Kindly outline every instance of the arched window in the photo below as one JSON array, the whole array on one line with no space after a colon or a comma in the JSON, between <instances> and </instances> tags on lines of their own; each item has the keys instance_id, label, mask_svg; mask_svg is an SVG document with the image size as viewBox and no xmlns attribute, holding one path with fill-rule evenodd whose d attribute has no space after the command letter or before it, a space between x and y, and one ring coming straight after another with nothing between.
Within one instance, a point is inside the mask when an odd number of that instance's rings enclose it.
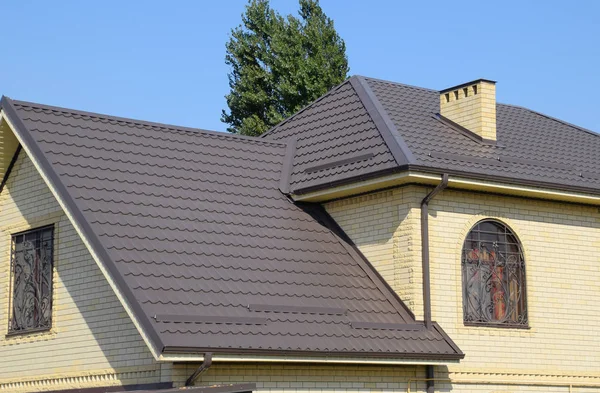
<instances>
[{"instance_id":1,"label":"arched window","mask_svg":"<svg viewBox=\"0 0 600 393\"><path fill-rule=\"evenodd\" d=\"M465 324L474 325L482 325L526 327L528 323L525 280L525 263L521 245L518 239L508 226L495 220L483 220L476 224L469 233L464 243L462 254L463 306Z\"/></svg>"}]
</instances>

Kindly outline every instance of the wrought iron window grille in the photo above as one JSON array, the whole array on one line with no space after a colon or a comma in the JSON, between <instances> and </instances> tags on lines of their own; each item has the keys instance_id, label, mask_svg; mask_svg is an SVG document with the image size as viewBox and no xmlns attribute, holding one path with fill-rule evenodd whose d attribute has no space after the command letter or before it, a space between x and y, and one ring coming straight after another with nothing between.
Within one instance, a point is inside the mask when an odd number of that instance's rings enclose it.
<instances>
[{"instance_id":1,"label":"wrought iron window grille","mask_svg":"<svg viewBox=\"0 0 600 393\"><path fill-rule=\"evenodd\" d=\"M476 224L467 236L463 245L461 266L463 287L463 312L465 325L479 325L501 327L527 328L528 324L525 273L525 262L521 245L518 239L511 230L503 223L493 220L483 220Z\"/></svg>"},{"instance_id":2,"label":"wrought iron window grille","mask_svg":"<svg viewBox=\"0 0 600 393\"><path fill-rule=\"evenodd\" d=\"M8 334L14 334L29 333L51 329L52 321L53 269L54 261L54 226L47 226L11 235L11 297L8 326Z\"/></svg>"}]
</instances>

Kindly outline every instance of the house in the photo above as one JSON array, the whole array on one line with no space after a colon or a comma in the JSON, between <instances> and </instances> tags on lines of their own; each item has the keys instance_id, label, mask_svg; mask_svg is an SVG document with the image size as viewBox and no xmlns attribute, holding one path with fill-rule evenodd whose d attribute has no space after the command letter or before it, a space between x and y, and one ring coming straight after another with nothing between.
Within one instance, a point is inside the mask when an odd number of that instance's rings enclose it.
<instances>
[{"instance_id":1,"label":"house","mask_svg":"<svg viewBox=\"0 0 600 393\"><path fill-rule=\"evenodd\" d=\"M174 392L237 393L246 392L398 392L600 392L600 181L600 135L525 108L495 103L495 82L482 79L440 91L354 76L258 139L114 117L2 98L0 141L0 252L4 257L1 272L0 392Z\"/></svg>"}]
</instances>

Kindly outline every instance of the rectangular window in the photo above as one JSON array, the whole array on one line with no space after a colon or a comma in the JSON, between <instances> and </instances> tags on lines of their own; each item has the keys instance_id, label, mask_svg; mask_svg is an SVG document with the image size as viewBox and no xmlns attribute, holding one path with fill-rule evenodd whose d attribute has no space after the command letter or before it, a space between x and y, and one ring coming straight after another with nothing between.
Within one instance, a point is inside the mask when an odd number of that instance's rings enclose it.
<instances>
[{"instance_id":1,"label":"rectangular window","mask_svg":"<svg viewBox=\"0 0 600 393\"><path fill-rule=\"evenodd\" d=\"M12 296L8 333L21 333L39 330L46 330L51 327L52 309L53 246L54 226L48 226L12 235L11 248Z\"/></svg>"}]
</instances>

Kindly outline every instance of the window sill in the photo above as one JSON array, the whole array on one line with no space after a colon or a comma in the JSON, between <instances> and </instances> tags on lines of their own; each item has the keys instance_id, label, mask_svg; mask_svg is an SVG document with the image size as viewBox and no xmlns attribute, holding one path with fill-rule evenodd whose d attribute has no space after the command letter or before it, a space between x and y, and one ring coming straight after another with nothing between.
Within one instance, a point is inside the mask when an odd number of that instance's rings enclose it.
<instances>
[{"instance_id":1,"label":"window sill","mask_svg":"<svg viewBox=\"0 0 600 393\"><path fill-rule=\"evenodd\" d=\"M21 337L41 333L51 332L51 327L45 327L43 328L30 329L28 330L22 331L8 332L5 336L6 338Z\"/></svg>"},{"instance_id":2,"label":"window sill","mask_svg":"<svg viewBox=\"0 0 600 393\"><path fill-rule=\"evenodd\" d=\"M464 326L467 327L476 327L491 328L510 329L527 330L531 330L531 327L528 325L519 325L503 324L481 323L474 323L464 322Z\"/></svg>"}]
</instances>

